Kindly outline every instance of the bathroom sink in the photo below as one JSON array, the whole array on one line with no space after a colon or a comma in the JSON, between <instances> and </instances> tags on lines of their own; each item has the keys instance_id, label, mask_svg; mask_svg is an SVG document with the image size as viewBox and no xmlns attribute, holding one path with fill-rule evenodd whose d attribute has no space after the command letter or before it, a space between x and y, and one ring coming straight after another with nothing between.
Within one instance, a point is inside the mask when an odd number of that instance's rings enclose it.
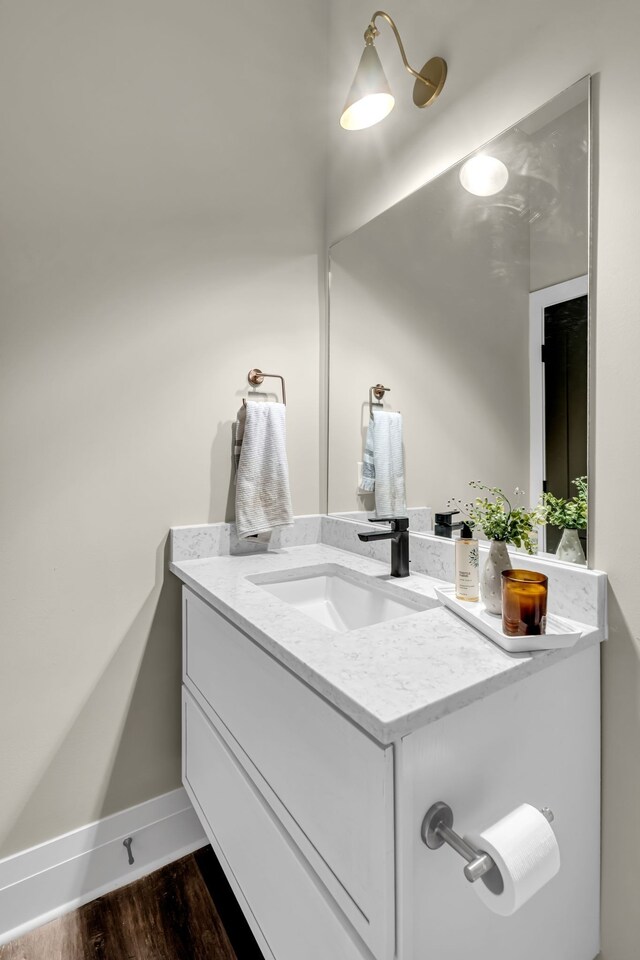
<instances>
[{"instance_id":1,"label":"bathroom sink","mask_svg":"<svg viewBox=\"0 0 640 960\"><path fill-rule=\"evenodd\" d=\"M251 577L250 581L327 627L338 632L346 632L414 614L438 606L438 600L411 593L380 580L350 570L337 564L325 564L305 568Z\"/></svg>"}]
</instances>

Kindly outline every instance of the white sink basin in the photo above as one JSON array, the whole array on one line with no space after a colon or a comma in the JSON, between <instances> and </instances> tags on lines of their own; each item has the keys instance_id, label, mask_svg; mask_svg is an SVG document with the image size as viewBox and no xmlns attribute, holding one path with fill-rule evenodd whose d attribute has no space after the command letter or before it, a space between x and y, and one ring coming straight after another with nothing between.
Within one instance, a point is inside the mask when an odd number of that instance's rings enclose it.
<instances>
[{"instance_id":1,"label":"white sink basin","mask_svg":"<svg viewBox=\"0 0 640 960\"><path fill-rule=\"evenodd\" d=\"M249 578L252 582L329 628L338 632L347 632L390 620L408 616L437 606L439 601L415 594L411 594L378 579L354 572L337 564L326 564L257 576Z\"/></svg>"}]
</instances>

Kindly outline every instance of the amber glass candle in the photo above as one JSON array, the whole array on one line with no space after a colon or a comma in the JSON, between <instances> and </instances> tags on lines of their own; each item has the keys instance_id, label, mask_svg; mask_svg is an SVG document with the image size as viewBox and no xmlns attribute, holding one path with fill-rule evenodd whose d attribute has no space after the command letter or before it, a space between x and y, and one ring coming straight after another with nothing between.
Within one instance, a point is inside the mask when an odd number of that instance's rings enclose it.
<instances>
[{"instance_id":1,"label":"amber glass candle","mask_svg":"<svg viewBox=\"0 0 640 960\"><path fill-rule=\"evenodd\" d=\"M528 636L545 634L546 622L548 578L542 574L526 570L510 569L502 572L502 620L504 633L509 636Z\"/></svg>"}]
</instances>

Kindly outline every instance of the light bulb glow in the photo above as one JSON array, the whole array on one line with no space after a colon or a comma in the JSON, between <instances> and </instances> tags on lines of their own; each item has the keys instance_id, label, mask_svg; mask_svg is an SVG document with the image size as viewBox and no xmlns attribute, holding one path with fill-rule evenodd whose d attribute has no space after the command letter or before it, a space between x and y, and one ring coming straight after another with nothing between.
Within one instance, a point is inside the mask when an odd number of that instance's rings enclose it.
<instances>
[{"instance_id":1,"label":"light bulb glow","mask_svg":"<svg viewBox=\"0 0 640 960\"><path fill-rule=\"evenodd\" d=\"M491 196L500 192L507 184L509 177L509 172L505 164L497 158L485 155L479 155L471 158L464 163L459 172L459 180L464 189L474 195L482 197Z\"/></svg>"},{"instance_id":2,"label":"light bulb glow","mask_svg":"<svg viewBox=\"0 0 640 960\"><path fill-rule=\"evenodd\" d=\"M355 102L345 109L340 119L341 126L347 130L357 130L369 127L377 123L386 117L394 107L395 101L393 95L386 93L373 93L365 96Z\"/></svg>"}]
</instances>

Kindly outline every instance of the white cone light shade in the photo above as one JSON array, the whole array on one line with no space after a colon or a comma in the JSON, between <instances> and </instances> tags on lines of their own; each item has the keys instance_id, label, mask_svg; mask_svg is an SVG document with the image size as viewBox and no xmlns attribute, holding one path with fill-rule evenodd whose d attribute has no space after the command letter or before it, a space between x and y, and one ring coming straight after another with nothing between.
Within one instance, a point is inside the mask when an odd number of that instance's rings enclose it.
<instances>
[{"instance_id":1,"label":"white cone light shade","mask_svg":"<svg viewBox=\"0 0 640 960\"><path fill-rule=\"evenodd\" d=\"M495 157L480 155L471 158L464 163L459 172L459 179L461 184L469 193L482 197L491 196L501 191L507 184L509 177L509 173L505 164Z\"/></svg>"},{"instance_id":2,"label":"white cone light shade","mask_svg":"<svg viewBox=\"0 0 640 960\"><path fill-rule=\"evenodd\" d=\"M386 117L393 108L395 101L392 95L375 47L371 44L365 47L340 119L341 126L348 130L359 130L373 125Z\"/></svg>"}]
</instances>

